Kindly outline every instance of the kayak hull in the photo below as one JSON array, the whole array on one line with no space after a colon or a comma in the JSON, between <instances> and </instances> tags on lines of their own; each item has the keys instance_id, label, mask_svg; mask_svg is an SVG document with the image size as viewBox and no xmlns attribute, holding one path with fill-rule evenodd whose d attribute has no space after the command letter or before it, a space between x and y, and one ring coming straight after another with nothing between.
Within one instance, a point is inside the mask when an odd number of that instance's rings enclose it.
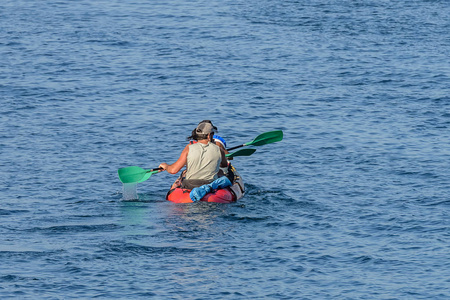
<instances>
[{"instance_id":1,"label":"kayak hull","mask_svg":"<svg viewBox=\"0 0 450 300\"><path fill-rule=\"evenodd\" d=\"M235 177L232 186L221 189L215 190L205 195L200 201L206 202L225 203L230 203L235 202L243 197L245 192L244 188L244 184L242 179L238 173L234 170ZM168 192L166 196L166 200L176 203L194 203L190 198L190 190L179 187L174 187Z\"/></svg>"}]
</instances>

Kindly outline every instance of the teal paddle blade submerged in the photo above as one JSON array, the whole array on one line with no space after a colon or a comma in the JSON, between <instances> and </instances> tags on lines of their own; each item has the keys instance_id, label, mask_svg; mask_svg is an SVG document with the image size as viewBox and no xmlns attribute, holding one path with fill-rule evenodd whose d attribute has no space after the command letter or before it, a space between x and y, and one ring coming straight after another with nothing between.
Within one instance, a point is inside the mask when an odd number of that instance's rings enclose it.
<instances>
[{"instance_id":1,"label":"teal paddle blade submerged","mask_svg":"<svg viewBox=\"0 0 450 300\"><path fill-rule=\"evenodd\" d=\"M120 181L123 183L137 183L142 182L150 178L151 175L157 173L161 170L160 168L152 169L145 170L145 169L135 166L130 166L132 167L127 167L118 169L118 173Z\"/></svg>"}]
</instances>

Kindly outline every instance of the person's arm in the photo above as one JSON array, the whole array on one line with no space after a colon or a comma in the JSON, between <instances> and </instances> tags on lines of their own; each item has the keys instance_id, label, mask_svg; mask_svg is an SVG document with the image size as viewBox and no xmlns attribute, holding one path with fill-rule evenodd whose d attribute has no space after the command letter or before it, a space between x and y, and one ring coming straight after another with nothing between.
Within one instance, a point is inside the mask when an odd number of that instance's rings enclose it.
<instances>
[{"instance_id":1,"label":"person's arm","mask_svg":"<svg viewBox=\"0 0 450 300\"><path fill-rule=\"evenodd\" d=\"M171 174L175 174L177 173L186 165L187 161L187 157L189 150L189 145L187 145L182 152L178 160L172 164L170 165L169 165L166 163L162 163L158 166L160 167L164 170Z\"/></svg>"},{"instance_id":2,"label":"person's arm","mask_svg":"<svg viewBox=\"0 0 450 300\"><path fill-rule=\"evenodd\" d=\"M221 158L222 158L220 166L222 168L224 168L228 167L228 163L227 159L225 155L225 151L221 148L219 148L221 153Z\"/></svg>"},{"instance_id":3,"label":"person's arm","mask_svg":"<svg viewBox=\"0 0 450 300\"><path fill-rule=\"evenodd\" d=\"M218 146L219 146L220 149L223 150L224 153L227 154L229 153L222 143L216 140L213 142ZM230 158L226 158L229 160L233 160L233 157L228 157Z\"/></svg>"},{"instance_id":4,"label":"person's arm","mask_svg":"<svg viewBox=\"0 0 450 300\"><path fill-rule=\"evenodd\" d=\"M221 142L215 140L214 143L226 153L224 154L228 154L228 151L226 150Z\"/></svg>"}]
</instances>

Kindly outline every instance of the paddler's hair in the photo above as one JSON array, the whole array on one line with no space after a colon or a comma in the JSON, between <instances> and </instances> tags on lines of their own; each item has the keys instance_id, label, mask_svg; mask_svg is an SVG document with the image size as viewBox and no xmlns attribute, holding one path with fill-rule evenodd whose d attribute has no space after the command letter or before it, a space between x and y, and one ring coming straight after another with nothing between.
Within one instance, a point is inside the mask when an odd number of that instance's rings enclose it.
<instances>
[{"instance_id":1,"label":"paddler's hair","mask_svg":"<svg viewBox=\"0 0 450 300\"><path fill-rule=\"evenodd\" d=\"M208 135L209 134L198 134L196 131L196 129L194 129L191 134L191 136L187 137L188 142L189 140L193 140L197 141L200 140L207 139Z\"/></svg>"},{"instance_id":2,"label":"paddler's hair","mask_svg":"<svg viewBox=\"0 0 450 300\"><path fill-rule=\"evenodd\" d=\"M210 120L202 120L198 125L192 132L191 136L188 137L187 140L193 140L191 139L198 141L198 140L207 139L209 134L217 131L217 127L214 126Z\"/></svg>"}]
</instances>

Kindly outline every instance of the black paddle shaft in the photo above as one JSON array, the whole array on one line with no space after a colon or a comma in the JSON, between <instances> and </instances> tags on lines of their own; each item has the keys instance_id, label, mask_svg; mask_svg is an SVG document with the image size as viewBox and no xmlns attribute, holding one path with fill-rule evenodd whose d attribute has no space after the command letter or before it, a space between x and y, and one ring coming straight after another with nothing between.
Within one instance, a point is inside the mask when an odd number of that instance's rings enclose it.
<instances>
[{"instance_id":1,"label":"black paddle shaft","mask_svg":"<svg viewBox=\"0 0 450 300\"><path fill-rule=\"evenodd\" d=\"M244 144L241 145L233 147L227 149L227 151L229 151L242 147L246 145Z\"/></svg>"}]
</instances>

